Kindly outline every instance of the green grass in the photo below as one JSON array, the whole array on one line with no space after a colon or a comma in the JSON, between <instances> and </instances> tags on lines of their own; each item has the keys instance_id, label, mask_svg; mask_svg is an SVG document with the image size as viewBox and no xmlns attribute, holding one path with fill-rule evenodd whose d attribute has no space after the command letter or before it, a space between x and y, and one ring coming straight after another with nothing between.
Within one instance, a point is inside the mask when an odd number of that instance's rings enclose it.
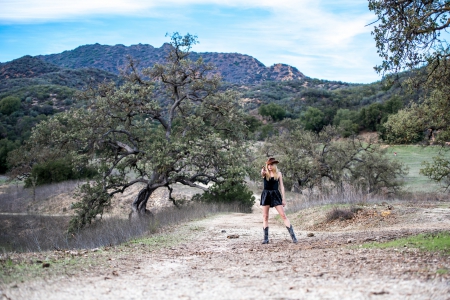
<instances>
[{"instance_id":1,"label":"green grass","mask_svg":"<svg viewBox=\"0 0 450 300\"><path fill-rule=\"evenodd\" d=\"M372 243L362 244L363 248L379 248L383 249L388 248L413 248L418 249L422 251L439 252L446 254L450 254L450 232L441 232L436 234L421 234L404 238L402 238L392 241L384 243Z\"/></svg>"},{"instance_id":2,"label":"green grass","mask_svg":"<svg viewBox=\"0 0 450 300\"><path fill-rule=\"evenodd\" d=\"M419 174L420 171L423 167L421 162L426 161L431 162L433 157L438 155L442 148L437 146L426 146L428 147L409 145L397 145L393 146L389 146L387 150L389 155L390 155L396 160L405 164L409 169L408 174L405 179L405 190L413 192L421 191L422 192L433 192L440 189L440 185L432 181L423 175ZM450 160L450 151L443 152L446 157ZM393 155L396 151L397 155Z\"/></svg>"}]
</instances>

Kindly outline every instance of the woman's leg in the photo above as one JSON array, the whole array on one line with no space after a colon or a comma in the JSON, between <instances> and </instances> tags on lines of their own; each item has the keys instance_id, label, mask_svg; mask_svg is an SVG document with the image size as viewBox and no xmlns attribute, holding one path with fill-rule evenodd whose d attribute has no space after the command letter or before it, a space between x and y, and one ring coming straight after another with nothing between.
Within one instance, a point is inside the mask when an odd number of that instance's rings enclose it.
<instances>
[{"instance_id":1,"label":"woman's leg","mask_svg":"<svg viewBox=\"0 0 450 300\"><path fill-rule=\"evenodd\" d=\"M267 244L269 243L268 232L269 228L268 227L268 222L269 212L270 206L266 205L268 206L263 206L263 226L264 238L262 244Z\"/></svg>"},{"instance_id":2,"label":"woman's leg","mask_svg":"<svg viewBox=\"0 0 450 300\"><path fill-rule=\"evenodd\" d=\"M275 207L283 220L284 223L291 237L293 242L296 243L298 242L291 224L290 224L289 220L286 215L284 211L284 209L282 205L279 205Z\"/></svg>"},{"instance_id":3,"label":"woman's leg","mask_svg":"<svg viewBox=\"0 0 450 300\"><path fill-rule=\"evenodd\" d=\"M268 205L264 205L266 206L262 206L263 212L262 210L263 218L263 228L269 227L268 226L269 212L270 206Z\"/></svg>"},{"instance_id":4,"label":"woman's leg","mask_svg":"<svg viewBox=\"0 0 450 300\"><path fill-rule=\"evenodd\" d=\"M289 220L286 215L284 211L284 209L282 205L279 205L275 206L276 209L283 221L286 227L290 227L291 225Z\"/></svg>"}]
</instances>

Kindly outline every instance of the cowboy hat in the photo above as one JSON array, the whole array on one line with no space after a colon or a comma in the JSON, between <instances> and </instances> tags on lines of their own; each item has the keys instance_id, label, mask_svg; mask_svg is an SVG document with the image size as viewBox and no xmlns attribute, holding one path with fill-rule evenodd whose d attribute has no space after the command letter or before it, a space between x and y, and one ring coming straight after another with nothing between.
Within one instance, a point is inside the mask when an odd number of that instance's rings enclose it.
<instances>
[{"instance_id":1,"label":"cowboy hat","mask_svg":"<svg viewBox=\"0 0 450 300\"><path fill-rule=\"evenodd\" d=\"M270 165L280 163L274 158L269 158L266 163L266 165Z\"/></svg>"}]
</instances>

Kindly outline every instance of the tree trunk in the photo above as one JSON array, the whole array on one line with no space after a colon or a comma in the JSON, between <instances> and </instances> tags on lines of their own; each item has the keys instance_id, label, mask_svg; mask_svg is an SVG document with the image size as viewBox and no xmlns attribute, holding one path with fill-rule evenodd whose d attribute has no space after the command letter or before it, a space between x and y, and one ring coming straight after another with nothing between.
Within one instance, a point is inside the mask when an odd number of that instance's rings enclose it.
<instances>
[{"instance_id":1,"label":"tree trunk","mask_svg":"<svg viewBox=\"0 0 450 300\"><path fill-rule=\"evenodd\" d=\"M146 187L140 191L138 195L135 199L132 204L132 212L130 213L130 217L138 217L149 216L153 217L153 215L150 211L146 209L147 202L152 193L157 189L153 188L150 188Z\"/></svg>"}]
</instances>

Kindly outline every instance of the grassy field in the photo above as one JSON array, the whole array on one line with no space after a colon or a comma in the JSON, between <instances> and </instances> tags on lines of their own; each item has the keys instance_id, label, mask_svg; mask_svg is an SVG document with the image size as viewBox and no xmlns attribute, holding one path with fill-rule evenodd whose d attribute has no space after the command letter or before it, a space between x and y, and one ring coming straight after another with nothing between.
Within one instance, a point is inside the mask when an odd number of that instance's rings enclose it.
<instances>
[{"instance_id":1,"label":"grassy field","mask_svg":"<svg viewBox=\"0 0 450 300\"><path fill-rule=\"evenodd\" d=\"M415 248L419 249L423 251L434 251L441 252L445 254L450 254L450 232L442 232L434 234L421 234L403 238L397 239L389 242L383 243L368 243L363 245L364 248L407 248Z\"/></svg>"},{"instance_id":2,"label":"grassy field","mask_svg":"<svg viewBox=\"0 0 450 300\"><path fill-rule=\"evenodd\" d=\"M405 179L405 189L411 192L431 192L440 190L440 185L428 179L426 176L419 174L421 168L423 168L422 163L424 161L431 162L433 157L438 155L442 149L441 147L428 146L428 147L405 145L388 146L388 153L395 159L405 164L409 169L408 174ZM442 152L446 157L450 159L450 150L445 152Z\"/></svg>"}]
</instances>

